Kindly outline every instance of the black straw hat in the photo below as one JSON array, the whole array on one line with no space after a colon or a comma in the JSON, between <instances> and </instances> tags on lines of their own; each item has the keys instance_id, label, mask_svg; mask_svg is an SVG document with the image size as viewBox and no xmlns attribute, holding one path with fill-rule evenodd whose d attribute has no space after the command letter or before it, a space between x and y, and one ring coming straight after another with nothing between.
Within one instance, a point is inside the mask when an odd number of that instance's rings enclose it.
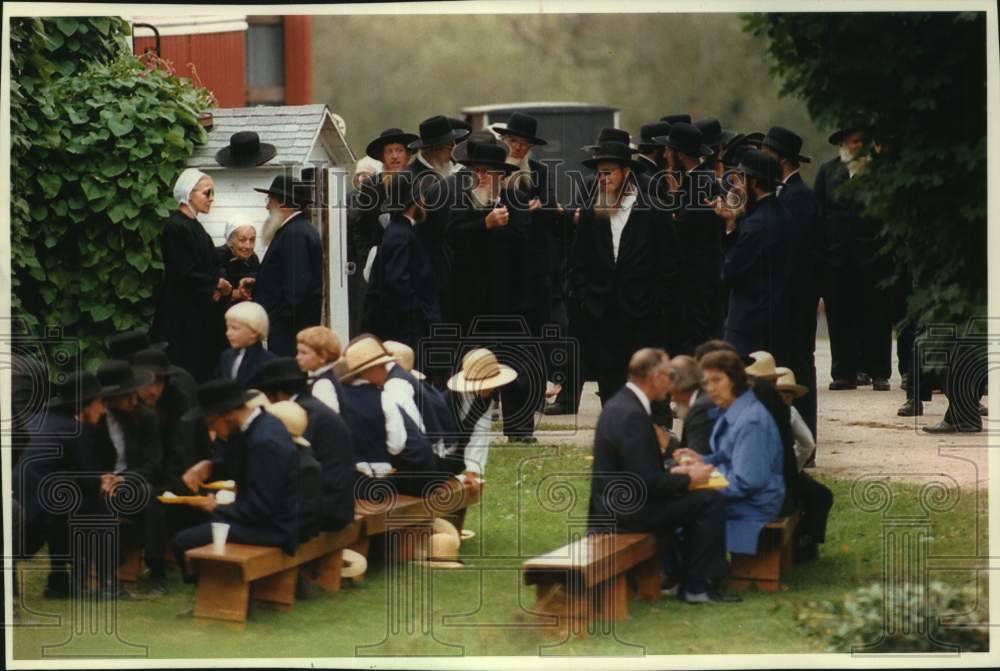
<instances>
[{"instance_id":1,"label":"black straw hat","mask_svg":"<svg viewBox=\"0 0 1000 671\"><path fill-rule=\"evenodd\" d=\"M258 134L252 131L241 131L231 135L229 145L219 150L215 155L216 161L222 166L239 168L252 167L264 164L276 155L276 149L274 145L266 143L261 143Z\"/></svg>"},{"instance_id":2,"label":"black straw hat","mask_svg":"<svg viewBox=\"0 0 1000 671\"><path fill-rule=\"evenodd\" d=\"M200 384L197 390L197 404L191 408L181 416L181 422L202 418L209 414L216 414L240 408L257 395L255 392L245 391L236 380L220 378Z\"/></svg>"},{"instance_id":3,"label":"black straw hat","mask_svg":"<svg viewBox=\"0 0 1000 671\"><path fill-rule=\"evenodd\" d=\"M167 348L168 342L151 343L148 335L145 331L137 330L132 330L108 337L106 343L111 359L128 359L138 351L148 349L163 351Z\"/></svg>"},{"instance_id":4,"label":"black straw hat","mask_svg":"<svg viewBox=\"0 0 1000 671\"><path fill-rule=\"evenodd\" d=\"M417 135L406 132L398 128L389 128L381 132L379 136L370 142L367 146L365 155L382 162L384 147L389 144L401 144L408 148L409 144L418 139Z\"/></svg>"},{"instance_id":5,"label":"black straw hat","mask_svg":"<svg viewBox=\"0 0 1000 671\"><path fill-rule=\"evenodd\" d=\"M660 121L666 122L672 125L672 124L680 122L691 124L692 122L692 117L688 114L670 114L660 118Z\"/></svg>"},{"instance_id":6,"label":"black straw hat","mask_svg":"<svg viewBox=\"0 0 1000 671\"><path fill-rule=\"evenodd\" d=\"M464 130L470 132L473 130L471 125L465 120L453 117L446 117L449 123L453 129Z\"/></svg>"},{"instance_id":7,"label":"black straw hat","mask_svg":"<svg viewBox=\"0 0 1000 671\"><path fill-rule=\"evenodd\" d=\"M467 135L469 131L454 128L448 118L438 115L424 120L419 125L419 139L415 140L407 146L411 149L423 149L455 142Z\"/></svg>"},{"instance_id":8,"label":"black straw hat","mask_svg":"<svg viewBox=\"0 0 1000 671\"><path fill-rule=\"evenodd\" d=\"M597 150L601 144L608 142L616 142L628 146L634 154L638 150L630 145L631 139L627 131L621 129L605 127L599 133L596 144L581 147L581 150L588 152L593 152Z\"/></svg>"},{"instance_id":9,"label":"black straw hat","mask_svg":"<svg viewBox=\"0 0 1000 671\"><path fill-rule=\"evenodd\" d=\"M828 138L829 145L839 146L845 137L861 129L857 127L847 127L845 128L839 129L830 135Z\"/></svg>"},{"instance_id":10,"label":"black straw hat","mask_svg":"<svg viewBox=\"0 0 1000 671\"><path fill-rule=\"evenodd\" d=\"M741 158L737 169L743 172L747 175L772 184L777 182L781 176L781 170L777 160L765 154L761 150L751 148L744 152Z\"/></svg>"},{"instance_id":11,"label":"black straw hat","mask_svg":"<svg viewBox=\"0 0 1000 671\"><path fill-rule=\"evenodd\" d=\"M762 146L770 148L781 157L802 163L807 163L811 162L811 158L800 154L802 146L802 138L792 131L786 128L778 126L772 126L768 131L762 142Z\"/></svg>"},{"instance_id":12,"label":"black straw hat","mask_svg":"<svg viewBox=\"0 0 1000 671\"><path fill-rule=\"evenodd\" d=\"M144 370L156 375L172 376L184 373L183 369L175 365L170 364L169 359L165 353L161 351L153 349L145 349L137 352L129 358L132 365L138 370Z\"/></svg>"},{"instance_id":13,"label":"black straw hat","mask_svg":"<svg viewBox=\"0 0 1000 671\"><path fill-rule=\"evenodd\" d=\"M308 378L307 373L300 369L294 357L280 357L271 360L262 365L259 371L257 380L254 385L258 389L266 392L276 388L295 388L306 385Z\"/></svg>"},{"instance_id":14,"label":"black straw hat","mask_svg":"<svg viewBox=\"0 0 1000 671\"><path fill-rule=\"evenodd\" d=\"M666 144L654 138L661 138L669 134L671 125L663 120L642 125L640 129L640 140L638 143L638 149L644 152L663 148Z\"/></svg>"},{"instance_id":15,"label":"black straw hat","mask_svg":"<svg viewBox=\"0 0 1000 671\"><path fill-rule=\"evenodd\" d=\"M53 385L55 393L50 398L48 404L49 408L70 410L89 403L112 388L105 389L101 384L97 376L93 373L84 371L79 373L74 373L68 376L62 383Z\"/></svg>"},{"instance_id":16,"label":"black straw hat","mask_svg":"<svg viewBox=\"0 0 1000 671\"><path fill-rule=\"evenodd\" d=\"M507 121L505 127L495 126L493 130L502 135L513 135L526 139L535 145L546 145L547 141L537 137L537 119L529 115L518 112L513 112Z\"/></svg>"},{"instance_id":17,"label":"black straw hat","mask_svg":"<svg viewBox=\"0 0 1000 671\"><path fill-rule=\"evenodd\" d=\"M690 156L709 156L714 153L711 149L703 144L701 131L695 126L689 123L681 122L672 123L668 136L655 138L667 146Z\"/></svg>"},{"instance_id":18,"label":"black straw hat","mask_svg":"<svg viewBox=\"0 0 1000 671\"><path fill-rule=\"evenodd\" d=\"M130 394L154 382L156 376L151 372L144 369L135 369L125 360L109 360L100 364L97 370L97 376L104 390L104 395L110 397Z\"/></svg>"},{"instance_id":19,"label":"black straw hat","mask_svg":"<svg viewBox=\"0 0 1000 671\"><path fill-rule=\"evenodd\" d=\"M452 154L455 161L467 167L484 166L495 169L503 170L508 174L518 168L506 162L508 154L506 146L502 144L493 144L474 142L465 142L457 145Z\"/></svg>"},{"instance_id":20,"label":"black straw hat","mask_svg":"<svg viewBox=\"0 0 1000 671\"><path fill-rule=\"evenodd\" d=\"M289 207L301 207L310 203L311 199L308 195L308 190L305 185L286 175L279 175L274 178L270 186L266 189L254 188L254 191L265 193L279 201L282 204Z\"/></svg>"},{"instance_id":21,"label":"black straw hat","mask_svg":"<svg viewBox=\"0 0 1000 671\"><path fill-rule=\"evenodd\" d=\"M702 141L706 146L713 147L719 145L725 145L736 136L736 133L723 129L720 121L714 117L707 117L697 121L694 125L701 131L703 136Z\"/></svg>"},{"instance_id":22,"label":"black straw hat","mask_svg":"<svg viewBox=\"0 0 1000 671\"><path fill-rule=\"evenodd\" d=\"M594 152L594 156L588 159L582 161L583 165L591 169L596 169L599 162L615 162L631 168L635 168L637 164L632 158L634 151L627 145L617 142L603 142L598 145Z\"/></svg>"}]
</instances>

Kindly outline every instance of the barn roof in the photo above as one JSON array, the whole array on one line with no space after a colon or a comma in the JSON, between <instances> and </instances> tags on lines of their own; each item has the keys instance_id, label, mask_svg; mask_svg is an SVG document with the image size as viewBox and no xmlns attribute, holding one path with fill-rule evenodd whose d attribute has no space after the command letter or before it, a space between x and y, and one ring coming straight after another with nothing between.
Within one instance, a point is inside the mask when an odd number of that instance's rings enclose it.
<instances>
[{"instance_id":1,"label":"barn roof","mask_svg":"<svg viewBox=\"0 0 1000 671\"><path fill-rule=\"evenodd\" d=\"M210 110L214 116L212 130L208 132L206 144L197 146L188 162L188 167L203 168L220 168L214 157L218 150L228 145L231 135L240 131L256 131L260 137L261 142L273 144L278 152L265 166L278 166L285 162L307 163L316 145L321 145L339 166L351 166L356 160L354 155L328 108L322 104L297 106L263 106L244 108L218 108Z\"/></svg>"}]
</instances>

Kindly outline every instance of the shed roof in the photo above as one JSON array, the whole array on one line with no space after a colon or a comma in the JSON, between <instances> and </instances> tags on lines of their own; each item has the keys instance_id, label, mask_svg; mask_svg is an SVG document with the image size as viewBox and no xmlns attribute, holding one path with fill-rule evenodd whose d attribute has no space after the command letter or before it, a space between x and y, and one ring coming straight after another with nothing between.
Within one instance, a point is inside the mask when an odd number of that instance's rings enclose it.
<instances>
[{"instance_id":1,"label":"shed roof","mask_svg":"<svg viewBox=\"0 0 1000 671\"><path fill-rule=\"evenodd\" d=\"M218 108L210 110L214 117L212 130L208 132L206 143L197 146L188 162L188 167L203 168L220 168L214 157L218 150L228 145L231 135L237 132L251 130L257 132L262 142L273 144L278 152L265 166L279 166L284 162L307 163L316 145L320 144L338 165L345 166L352 165L356 159L343 134L337 126L328 108L322 104L297 106L264 106L241 108Z\"/></svg>"},{"instance_id":2,"label":"shed roof","mask_svg":"<svg viewBox=\"0 0 1000 671\"><path fill-rule=\"evenodd\" d=\"M617 107L580 102L522 102L520 103L507 103L465 107L461 111L465 114L513 112L523 110L534 110L538 112L546 112L555 113L575 111L619 112Z\"/></svg>"}]
</instances>

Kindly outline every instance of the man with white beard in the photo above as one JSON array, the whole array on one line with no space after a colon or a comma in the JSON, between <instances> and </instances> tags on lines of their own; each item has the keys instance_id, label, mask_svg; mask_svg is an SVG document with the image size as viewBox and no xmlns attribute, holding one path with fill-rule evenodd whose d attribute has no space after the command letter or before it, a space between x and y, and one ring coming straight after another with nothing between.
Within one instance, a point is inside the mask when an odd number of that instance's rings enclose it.
<instances>
[{"instance_id":1,"label":"man with white beard","mask_svg":"<svg viewBox=\"0 0 1000 671\"><path fill-rule=\"evenodd\" d=\"M309 220L303 209L309 202L304 185L298 184L288 174L275 177L268 189L253 189L267 194L266 205L269 214L262 231L262 237L267 249L260 266L254 288L254 298L267 312L269 320L268 350L279 356L294 356L296 351L296 334L305 327L321 324L323 289L322 246L319 233Z\"/></svg>"},{"instance_id":2,"label":"man with white beard","mask_svg":"<svg viewBox=\"0 0 1000 671\"><path fill-rule=\"evenodd\" d=\"M454 128L446 117L438 115L424 120L419 127L419 138L409 143L408 148L417 151L416 156L409 165L408 169L412 175L411 183L418 184L418 190L422 192L429 187L431 181L438 181L447 177L457 170L456 165L452 160L452 152L456 142L468 135L468 130Z\"/></svg>"}]
</instances>

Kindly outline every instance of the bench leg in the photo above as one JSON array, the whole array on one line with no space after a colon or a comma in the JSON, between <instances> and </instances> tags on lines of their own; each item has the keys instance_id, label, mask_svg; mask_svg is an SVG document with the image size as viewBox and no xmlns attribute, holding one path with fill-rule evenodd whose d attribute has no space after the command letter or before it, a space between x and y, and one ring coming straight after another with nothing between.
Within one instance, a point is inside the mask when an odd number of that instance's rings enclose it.
<instances>
[{"instance_id":1,"label":"bench leg","mask_svg":"<svg viewBox=\"0 0 1000 671\"><path fill-rule=\"evenodd\" d=\"M134 583L138 581L141 571L143 550L141 548L133 546L129 546L125 548L125 560L117 569L118 579L123 582Z\"/></svg>"},{"instance_id":2,"label":"bench leg","mask_svg":"<svg viewBox=\"0 0 1000 671\"><path fill-rule=\"evenodd\" d=\"M239 567L211 562L204 562L198 568L198 577L194 613L196 617L242 622L246 622L250 585L244 581Z\"/></svg>"},{"instance_id":3,"label":"bench leg","mask_svg":"<svg viewBox=\"0 0 1000 671\"><path fill-rule=\"evenodd\" d=\"M341 585L341 576L343 565L343 550L339 550L319 558L310 564L310 581L318 585L327 592L336 592L340 591Z\"/></svg>"},{"instance_id":4,"label":"bench leg","mask_svg":"<svg viewBox=\"0 0 1000 671\"><path fill-rule=\"evenodd\" d=\"M627 615L627 600L628 594L626 574L620 574L600 584L595 590L595 604L594 613L596 617L606 621L620 621L625 619Z\"/></svg>"},{"instance_id":5,"label":"bench leg","mask_svg":"<svg viewBox=\"0 0 1000 671\"><path fill-rule=\"evenodd\" d=\"M251 586L251 596L256 600L277 604L283 610L288 610L294 602L296 583L298 575L298 567L295 566L275 574L254 581Z\"/></svg>"},{"instance_id":6,"label":"bench leg","mask_svg":"<svg viewBox=\"0 0 1000 671\"><path fill-rule=\"evenodd\" d=\"M654 556L638 564L630 571L630 575L635 584L635 597L642 600L656 601L660 599L662 581L658 556Z\"/></svg>"},{"instance_id":7,"label":"bench leg","mask_svg":"<svg viewBox=\"0 0 1000 671\"><path fill-rule=\"evenodd\" d=\"M427 546L430 534L432 529L424 524L419 526L407 527L390 531L391 547L392 552L390 560L403 563L413 560L418 548Z\"/></svg>"},{"instance_id":8,"label":"bench leg","mask_svg":"<svg viewBox=\"0 0 1000 671\"><path fill-rule=\"evenodd\" d=\"M735 588L740 581L754 584L760 589L766 591L777 591L780 577L781 557L781 549L773 546L758 547L758 555L734 555L730 573L731 577L730 582Z\"/></svg>"}]
</instances>

